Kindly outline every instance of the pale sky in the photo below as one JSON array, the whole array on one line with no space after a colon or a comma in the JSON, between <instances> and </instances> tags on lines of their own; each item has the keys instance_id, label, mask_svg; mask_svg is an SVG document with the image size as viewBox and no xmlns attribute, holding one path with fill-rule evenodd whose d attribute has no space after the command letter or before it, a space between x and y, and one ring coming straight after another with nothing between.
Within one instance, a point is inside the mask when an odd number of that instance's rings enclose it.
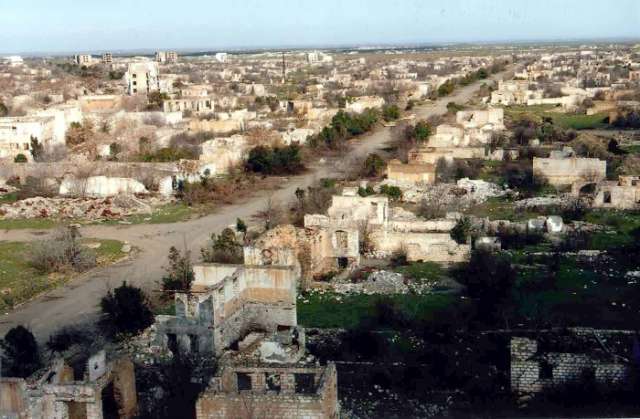
<instances>
[{"instance_id":1,"label":"pale sky","mask_svg":"<svg viewBox=\"0 0 640 419\"><path fill-rule=\"evenodd\" d=\"M222 50L229 48L364 45L419 43L601 39L606 38L640 38L640 0L333 0L35 0L0 0L0 53L55 52L89 52L146 49L187 49Z\"/></svg>"}]
</instances>

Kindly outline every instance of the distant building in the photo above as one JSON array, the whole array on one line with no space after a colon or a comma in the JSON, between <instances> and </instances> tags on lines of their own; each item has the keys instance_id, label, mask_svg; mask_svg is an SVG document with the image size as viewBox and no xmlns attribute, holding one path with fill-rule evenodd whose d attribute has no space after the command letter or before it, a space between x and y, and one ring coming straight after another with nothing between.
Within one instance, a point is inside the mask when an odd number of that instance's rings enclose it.
<instances>
[{"instance_id":1,"label":"distant building","mask_svg":"<svg viewBox=\"0 0 640 419\"><path fill-rule=\"evenodd\" d=\"M20 66L24 64L23 58L20 56L7 56L2 58L2 61L11 66L12 67Z\"/></svg>"},{"instance_id":2,"label":"distant building","mask_svg":"<svg viewBox=\"0 0 640 419\"><path fill-rule=\"evenodd\" d=\"M222 63L224 63L226 62L228 57L227 53L217 53L215 54L215 58L218 62Z\"/></svg>"},{"instance_id":3,"label":"distant building","mask_svg":"<svg viewBox=\"0 0 640 419\"><path fill-rule=\"evenodd\" d=\"M89 54L79 54L74 56L74 60L77 65L82 66L90 66L94 64L94 62L93 57Z\"/></svg>"},{"instance_id":4,"label":"distant building","mask_svg":"<svg viewBox=\"0 0 640 419\"><path fill-rule=\"evenodd\" d=\"M159 82L159 73L158 64L155 62L143 62L139 63L130 63L128 66L128 70L125 74L125 79L127 83L127 91L129 95L133 95L147 93L154 91L159 91L160 87Z\"/></svg>"},{"instance_id":5,"label":"distant building","mask_svg":"<svg viewBox=\"0 0 640 419\"><path fill-rule=\"evenodd\" d=\"M113 58L111 53L106 53L102 54L102 63L105 64L110 64L113 62Z\"/></svg>"},{"instance_id":6,"label":"distant building","mask_svg":"<svg viewBox=\"0 0 640 419\"><path fill-rule=\"evenodd\" d=\"M160 63L176 63L178 60L178 56L177 52L173 51L158 51L155 56L155 60Z\"/></svg>"}]
</instances>

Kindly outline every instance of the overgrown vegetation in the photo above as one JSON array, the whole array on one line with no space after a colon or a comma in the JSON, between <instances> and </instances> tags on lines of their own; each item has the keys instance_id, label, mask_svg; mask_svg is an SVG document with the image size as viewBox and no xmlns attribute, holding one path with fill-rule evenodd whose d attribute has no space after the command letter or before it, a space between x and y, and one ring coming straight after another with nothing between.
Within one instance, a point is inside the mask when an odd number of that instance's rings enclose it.
<instances>
[{"instance_id":1,"label":"overgrown vegetation","mask_svg":"<svg viewBox=\"0 0 640 419\"><path fill-rule=\"evenodd\" d=\"M113 336L124 335L128 336L138 333L150 326L153 322L153 316L146 296L140 288L128 285L125 280L122 285L110 291L101 299L100 304L102 315L100 324L104 331Z\"/></svg>"}]
</instances>

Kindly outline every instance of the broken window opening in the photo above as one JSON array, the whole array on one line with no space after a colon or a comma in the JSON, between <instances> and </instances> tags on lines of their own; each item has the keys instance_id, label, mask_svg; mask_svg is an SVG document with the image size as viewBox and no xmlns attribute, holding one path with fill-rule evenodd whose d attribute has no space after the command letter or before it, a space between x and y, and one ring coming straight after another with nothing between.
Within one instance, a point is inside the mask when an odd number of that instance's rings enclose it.
<instances>
[{"instance_id":1,"label":"broken window opening","mask_svg":"<svg viewBox=\"0 0 640 419\"><path fill-rule=\"evenodd\" d=\"M281 390L281 381L280 376L279 374L269 373L265 373L265 380L268 392L269 391L278 392L278 394Z\"/></svg>"},{"instance_id":2,"label":"broken window opening","mask_svg":"<svg viewBox=\"0 0 640 419\"><path fill-rule=\"evenodd\" d=\"M247 373L242 373L238 372L240 373L236 373L237 383L237 387L238 391L248 391L252 390L252 386L251 379L250 375Z\"/></svg>"},{"instance_id":3,"label":"broken window opening","mask_svg":"<svg viewBox=\"0 0 640 419\"><path fill-rule=\"evenodd\" d=\"M315 374L294 374L295 388L295 392L299 394L311 394L315 393Z\"/></svg>"},{"instance_id":4,"label":"broken window opening","mask_svg":"<svg viewBox=\"0 0 640 419\"><path fill-rule=\"evenodd\" d=\"M539 379L553 379L553 365L552 365L547 361L541 361L539 367Z\"/></svg>"}]
</instances>

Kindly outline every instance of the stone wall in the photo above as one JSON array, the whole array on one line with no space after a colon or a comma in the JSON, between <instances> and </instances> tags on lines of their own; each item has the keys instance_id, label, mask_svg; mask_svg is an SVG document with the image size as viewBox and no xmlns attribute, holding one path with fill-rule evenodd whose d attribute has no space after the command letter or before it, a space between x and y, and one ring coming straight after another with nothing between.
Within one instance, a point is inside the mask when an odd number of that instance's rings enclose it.
<instances>
[{"instance_id":1,"label":"stone wall","mask_svg":"<svg viewBox=\"0 0 640 419\"><path fill-rule=\"evenodd\" d=\"M537 340L520 337L512 337L511 342L511 388L513 392L521 394L536 393L565 384L579 381L588 372L593 373L596 381L605 384L621 383L625 378L627 367L624 363L600 360L585 353L561 353L557 352L539 353Z\"/></svg>"},{"instance_id":2,"label":"stone wall","mask_svg":"<svg viewBox=\"0 0 640 419\"><path fill-rule=\"evenodd\" d=\"M397 160L391 160L387 165L387 179L399 182L403 182L415 184L431 184L435 183L436 174L435 165L431 163L416 163L404 164Z\"/></svg>"},{"instance_id":3,"label":"stone wall","mask_svg":"<svg viewBox=\"0 0 640 419\"><path fill-rule=\"evenodd\" d=\"M457 262L463 262L468 260L470 252L470 245L466 244L461 245L457 243L450 237L450 233L435 232L435 233L416 232L396 231L382 229L373 231L369 237L372 246L376 255L381 256L385 255L389 256L397 252L406 251L408 261L426 261L452 263Z\"/></svg>"},{"instance_id":4,"label":"stone wall","mask_svg":"<svg viewBox=\"0 0 640 419\"><path fill-rule=\"evenodd\" d=\"M589 181L599 181L606 178L606 161L593 158L567 158L559 159L534 157L533 162L533 172L535 177L545 179L552 185L571 185L576 182Z\"/></svg>"},{"instance_id":5,"label":"stone wall","mask_svg":"<svg viewBox=\"0 0 640 419\"><path fill-rule=\"evenodd\" d=\"M339 417L339 407L337 397L337 373L334 365L330 364L325 367L268 366L252 367L224 367L219 375L212 380L212 385L198 400L196 406L196 415L197 419L248 418L284 418L333 419ZM309 392L302 392L296 389L296 374L306 374L313 375L313 385ZM251 383L251 390L238 390L236 373L248 375ZM267 386L267 376L270 380L276 377L279 389Z\"/></svg>"}]
</instances>

